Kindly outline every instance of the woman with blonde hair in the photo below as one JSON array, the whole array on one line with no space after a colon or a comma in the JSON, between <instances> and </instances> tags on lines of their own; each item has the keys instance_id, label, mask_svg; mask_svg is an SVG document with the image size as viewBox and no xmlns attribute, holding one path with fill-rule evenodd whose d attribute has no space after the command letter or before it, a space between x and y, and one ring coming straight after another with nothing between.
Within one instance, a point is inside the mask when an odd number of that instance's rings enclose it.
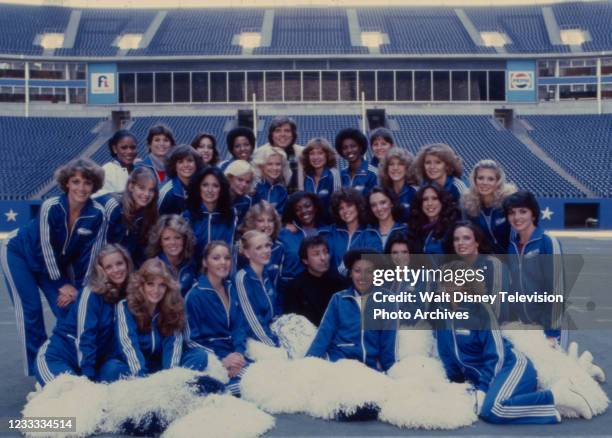
<instances>
[{"instance_id":1,"label":"woman with blonde hair","mask_svg":"<svg viewBox=\"0 0 612 438\"><path fill-rule=\"evenodd\" d=\"M233 208L237 218L238 225L241 224L247 211L250 209L254 202L252 194L253 190L254 173L251 164L244 160L234 160L225 169L224 174L228 180L230 187L230 194Z\"/></svg>"},{"instance_id":2,"label":"woman with blonde hair","mask_svg":"<svg viewBox=\"0 0 612 438\"><path fill-rule=\"evenodd\" d=\"M14 306L18 337L25 366L25 375L34 375L36 357L39 349L47 339L43 315L43 309L39 289L43 292L52 311L57 318L65 317L69 309L69 305L77 299L77 290L86 283L96 256L104 237L104 208L90 196L102 187L104 180L104 171L90 159L78 158L57 169L55 179L64 193L47 199L42 203L38 217L10 234L0 245L0 260L10 298Z\"/></svg>"},{"instance_id":3,"label":"woman with blonde hair","mask_svg":"<svg viewBox=\"0 0 612 438\"><path fill-rule=\"evenodd\" d=\"M248 265L236 274L235 282L239 300L245 319L246 336L273 347L279 347L279 341L276 335L271 330L270 325L276 317L280 316L281 311L276 289L269 274L265 267L270 261L272 245L271 239L265 233L255 230L250 230L243 235L240 240L240 253L248 259Z\"/></svg>"},{"instance_id":4,"label":"woman with blonde hair","mask_svg":"<svg viewBox=\"0 0 612 438\"><path fill-rule=\"evenodd\" d=\"M470 177L470 189L461 196L461 206L465 216L483 231L492 249L495 254L505 254L508 248L511 228L506 219L502 206L504 199L518 190L515 185L507 182L504 170L495 160L480 160L473 168Z\"/></svg>"},{"instance_id":5,"label":"woman with blonde hair","mask_svg":"<svg viewBox=\"0 0 612 438\"><path fill-rule=\"evenodd\" d=\"M460 197L467 189L461 178L463 171L462 160L449 145L442 143L436 143L423 146L418 153L412 166L413 172L416 176L421 186L431 184L447 191L451 194L455 202L459 202Z\"/></svg>"},{"instance_id":6,"label":"woman with blonde hair","mask_svg":"<svg viewBox=\"0 0 612 438\"><path fill-rule=\"evenodd\" d=\"M286 154L291 172L291 177L287 182L289 195L300 188L299 186L303 180L304 172L301 161L301 157L304 147L297 143L298 135L296 122L288 116L277 116L272 119L268 128L268 143L264 145L276 147L282 149Z\"/></svg>"},{"instance_id":7,"label":"woman with blonde hair","mask_svg":"<svg viewBox=\"0 0 612 438\"><path fill-rule=\"evenodd\" d=\"M136 268L145 260L145 249L147 245L149 232L158 220L157 202L159 194L156 175L147 167L138 167L130 175L125 191L119 195L105 195L97 199L103 203L108 221L106 231L106 243L119 243L129 251Z\"/></svg>"},{"instance_id":8,"label":"woman with blonde hair","mask_svg":"<svg viewBox=\"0 0 612 438\"><path fill-rule=\"evenodd\" d=\"M243 234L251 230L256 230L264 233L272 240L272 252L270 260L265 269L270 273L274 286L278 287L278 283L284 259L284 246L278 239L281 228L281 218L271 204L266 201L261 201L249 208L239 232ZM236 271L242 269L248 265L248 260L243 256L239 254L239 245L235 245L233 252L233 270Z\"/></svg>"},{"instance_id":9,"label":"woman with blonde hair","mask_svg":"<svg viewBox=\"0 0 612 438\"><path fill-rule=\"evenodd\" d=\"M146 254L150 257L159 257L168 267L179 281L181 292L183 296L190 290L196 277L193 259L195 244L195 238L192 230L186 219L177 215L162 215L150 233L148 249Z\"/></svg>"},{"instance_id":10,"label":"woman with blonde hair","mask_svg":"<svg viewBox=\"0 0 612 438\"><path fill-rule=\"evenodd\" d=\"M264 145L256 150L252 162L254 169L256 182L255 191L257 200L265 200L271 203L280 215L283 212L288 196L287 186L290 182L292 173L284 150L275 146Z\"/></svg>"},{"instance_id":11,"label":"woman with blonde hair","mask_svg":"<svg viewBox=\"0 0 612 438\"><path fill-rule=\"evenodd\" d=\"M115 337L114 349L110 359L103 365L100 373L101 381L111 382L123 377L136 376L141 377L160 370L179 366L181 362L183 343L182 331L185 324L184 306L178 283L165 263L157 257L146 261L130 278L127 289L127 298L120 301L116 306Z\"/></svg>"},{"instance_id":12,"label":"woman with blonde hair","mask_svg":"<svg viewBox=\"0 0 612 438\"><path fill-rule=\"evenodd\" d=\"M410 206L416 190L414 186L416 182L410 170L414 159L411 153L398 147L393 147L387 153L384 158L380 161L379 170L379 180L381 187L391 191L397 196L401 211L401 221L405 222L408 218Z\"/></svg>"},{"instance_id":13,"label":"woman with blonde hair","mask_svg":"<svg viewBox=\"0 0 612 438\"><path fill-rule=\"evenodd\" d=\"M329 218L329 212L332 194L341 188L342 184L339 171L336 167L336 154L334 150L326 139L318 137L310 140L304 149L300 160L304 170L304 179L301 183L304 191L316 194L319 197L320 203L324 213L325 219Z\"/></svg>"},{"instance_id":14,"label":"woman with blonde hair","mask_svg":"<svg viewBox=\"0 0 612 438\"><path fill-rule=\"evenodd\" d=\"M44 386L58 376L65 373L84 376L91 380L96 380L101 365L113 348L113 332L115 313L115 304L125 297L128 279L133 269L132 261L126 250L118 245L106 245L96 258L89 284L80 291L77 304L72 306L67 317L59 320L50 339L40 348L36 363L36 376L39 383Z\"/></svg>"}]
</instances>

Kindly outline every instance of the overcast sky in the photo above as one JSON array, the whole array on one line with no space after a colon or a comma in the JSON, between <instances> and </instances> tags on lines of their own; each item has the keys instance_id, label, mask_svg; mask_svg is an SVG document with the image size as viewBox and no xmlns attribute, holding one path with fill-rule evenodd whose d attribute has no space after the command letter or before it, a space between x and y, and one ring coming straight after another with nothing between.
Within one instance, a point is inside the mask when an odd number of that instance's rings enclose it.
<instances>
[{"instance_id":1,"label":"overcast sky","mask_svg":"<svg viewBox=\"0 0 612 438\"><path fill-rule=\"evenodd\" d=\"M190 0L14 0L10 1L0 0L0 3L14 3L34 5L51 5L77 7L86 7L145 8L149 7L156 8L191 7L277 7L300 6L383 6L387 5L434 6L483 5L527 5L557 3L562 1L542 0L301 0L297 1L293 0ZM594 1L592 0L577 0L581 1Z\"/></svg>"}]
</instances>

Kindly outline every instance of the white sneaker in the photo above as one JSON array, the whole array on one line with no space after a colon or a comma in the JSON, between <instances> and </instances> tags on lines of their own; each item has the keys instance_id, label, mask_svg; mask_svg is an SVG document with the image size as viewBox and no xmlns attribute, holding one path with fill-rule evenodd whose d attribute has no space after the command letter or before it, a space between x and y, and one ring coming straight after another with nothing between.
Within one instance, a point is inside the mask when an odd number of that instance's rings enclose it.
<instances>
[{"instance_id":1,"label":"white sneaker","mask_svg":"<svg viewBox=\"0 0 612 438\"><path fill-rule=\"evenodd\" d=\"M553 394L555 405L562 410L569 410L573 411L580 416L586 419L592 419L592 411L586 398L577 386L569 379L564 379L559 381L552 386L551 391Z\"/></svg>"}]
</instances>

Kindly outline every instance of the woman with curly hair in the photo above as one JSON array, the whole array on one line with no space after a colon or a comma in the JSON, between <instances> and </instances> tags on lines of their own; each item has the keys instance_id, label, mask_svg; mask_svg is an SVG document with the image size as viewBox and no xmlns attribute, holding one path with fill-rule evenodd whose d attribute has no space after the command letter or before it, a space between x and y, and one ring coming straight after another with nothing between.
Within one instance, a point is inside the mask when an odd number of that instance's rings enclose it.
<instances>
[{"instance_id":1,"label":"woman with curly hair","mask_svg":"<svg viewBox=\"0 0 612 438\"><path fill-rule=\"evenodd\" d=\"M254 169L256 182L255 191L257 200L265 200L271 203L275 208L279 214L283 214L288 195L287 187L291 179L292 173L285 153L281 148L265 145L257 149L254 155L252 164Z\"/></svg>"},{"instance_id":2,"label":"woman with curly hair","mask_svg":"<svg viewBox=\"0 0 612 438\"><path fill-rule=\"evenodd\" d=\"M367 197L368 212L370 217L370 224L365 232L364 240L369 243L367 248L380 252L384 250L388 239L392 236L398 233L405 233L407 230L406 224L400 222L401 210L396 196L392 191L377 186L372 189Z\"/></svg>"},{"instance_id":3,"label":"woman with curly hair","mask_svg":"<svg viewBox=\"0 0 612 438\"><path fill-rule=\"evenodd\" d=\"M159 257L168 267L173 273L179 282L182 296L184 296L191 288L196 277L193 261L193 256L195 244L195 238L189 224L186 219L177 215L162 215L151 231L147 251L148 257Z\"/></svg>"},{"instance_id":4,"label":"woman with curly hair","mask_svg":"<svg viewBox=\"0 0 612 438\"><path fill-rule=\"evenodd\" d=\"M504 199L509 195L517 191L516 186L507 182L504 170L498 163L492 160L481 160L474 166L470 175L470 189L461 196L461 206L467 218L476 225L482 229L486 236L492 249L495 254L505 254L508 247L511 228L505 216L502 206Z\"/></svg>"},{"instance_id":5,"label":"woman with curly hair","mask_svg":"<svg viewBox=\"0 0 612 438\"><path fill-rule=\"evenodd\" d=\"M321 206L323 210L326 222L330 222L328 220L331 197L334 192L340 189L342 185L339 172L336 166L336 154L329 143L325 138L313 138L308 143L304 149L301 158L301 162L304 169L304 180L300 183L304 191L316 194L319 197Z\"/></svg>"},{"instance_id":6,"label":"woman with curly hair","mask_svg":"<svg viewBox=\"0 0 612 438\"><path fill-rule=\"evenodd\" d=\"M282 217L282 223L286 226L280 231L279 239L284 248L284 259L281 272L281 278L279 282L279 293L282 300L287 284L305 270L299 255L299 250L302 240L306 237L319 234L324 229L321 225L321 210L318 197L312 193L299 191L294 193L290 196L286 207Z\"/></svg>"},{"instance_id":7,"label":"woman with curly hair","mask_svg":"<svg viewBox=\"0 0 612 438\"><path fill-rule=\"evenodd\" d=\"M43 292L56 318L64 317L68 313L69 305L77 299L77 290L87 283L95 258L103 242L104 234L104 209L99 203L91 199L91 195L101 188L104 180L104 171L90 159L78 158L57 169L55 179L64 193L46 200L42 203L38 217L10 234L0 245L0 258L9 296L14 306L19 341L21 345L26 375L33 375L37 352L47 339L39 289Z\"/></svg>"},{"instance_id":8,"label":"woman with curly hair","mask_svg":"<svg viewBox=\"0 0 612 438\"><path fill-rule=\"evenodd\" d=\"M182 333L185 323L184 307L178 283L165 263L157 257L148 260L130 278L127 289L127 298L117 303L116 310L114 349L110 359L103 365L100 373L101 381L112 382L124 377L135 376L142 377L160 370L180 366L183 347L183 337Z\"/></svg>"},{"instance_id":9,"label":"woman with curly hair","mask_svg":"<svg viewBox=\"0 0 612 438\"><path fill-rule=\"evenodd\" d=\"M453 225L459 218L459 213L453 200L449 193L435 185L427 185L420 188L415 195L411 209L408 223L410 236L418 242L423 254L444 254L444 243L449 231Z\"/></svg>"},{"instance_id":10,"label":"woman with curly hair","mask_svg":"<svg viewBox=\"0 0 612 438\"><path fill-rule=\"evenodd\" d=\"M221 171L225 171L228 166L233 162L237 160L243 160L249 162L251 162L256 143L256 138L252 130L246 127L236 127L228 132L226 139L227 149L233 157L218 164Z\"/></svg>"},{"instance_id":11,"label":"woman with curly hair","mask_svg":"<svg viewBox=\"0 0 612 438\"><path fill-rule=\"evenodd\" d=\"M244 222L239 230L242 235L251 230L256 230L264 233L272 240L272 252L269 263L264 267L269 272L275 286L278 286L279 280L284 258L284 246L278 239L281 228L281 218L271 204L266 201L260 201L249 209L245 217ZM248 260L238 252L238 245L235 245L233 251L233 270L237 271L244 268L248 264Z\"/></svg>"},{"instance_id":12,"label":"woman with curly hair","mask_svg":"<svg viewBox=\"0 0 612 438\"><path fill-rule=\"evenodd\" d=\"M205 246L212 240L222 240L232 246L236 227L236 216L231 205L230 184L220 169L208 166L202 169L192 177L188 188L187 211L182 214L191 225L196 239L195 256L196 264L198 264Z\"/></svg>"},{"instance_id":13,"label":"woman with curly hair","mask_svg":"<svg viewBox=\"0 0 612 438\"><path fill-rule=\"evenodd\" d=\"M191 147L197 151L201 158L204 165L211 166L216 166L219 162L219 153L217 147L217 142L215 136L209 133L203 132L205 133L200 133L195 136L191 143Z\"/></svg>"},{"instance_id":14,"label":"woman with curly hair","mask_svg":"<svg viewBox=\"0 0 612 438\"><path fill-rule=\"evenodd\" d=\"M228 179L230 186L230 191L233 207L237 216L237 222L239 226L242 222L245 215L254 202L252 193L253 189L254 174L252 166L249 162L242 160L235 160L225 169L224 174Z\"/></svg>"},{"instance_id":15,"label":"woman with curly hair","mask_svg":"<svg viewBox=\"0 0 612 438\"><path fill-rule=\"evenodd\" d=\"M67 317L58 321L51 337L39 350L36 363L36 379L43 386L60 375L65 373L84 376L95 381L101 365L112 351L115 304L125 297L128 279L133 269L132 261L126 250L118 245L107 245L100 252L95 262L92 275L87 286L80 291L77 304L72 307Z\"/></svg>"},{"instance_id":16,"label":"woman with curly hair","mask_svg":"<svg viewBox=\"0 0 612 438\"><path fill-rule=\"evenodd\" d=\"M410 172L414 158L410 152L393 146L387 153L384 158L380 161L379 170L379 180L381 187L391 191L397 196L401 211L401 222L407 221L412 200L417 190L413 186L416 182Z\"/></svg>"},{"instance_id":17,"label":"woman with curly hair","mask_svg":"<svg viewBox=\"0 0 612 438\"><path fill-rule=\"evenodd\" d=\"M204 166L199 154L190 145L179 145L171 151L166 161L166 171L167 181L161 187L159 192L158 209L160 215L169 214L180 214L185 210L186 198L186 190L191 176Z\"/></svg>"},{"instance_id":18,"label":"woman with curly hair","mask_svg":"<svg viewBox=\"0 0 612 438\"><path fill-rule=\"evenodd\" d=\"M98 198L99 202L104 202L107 220L106 235L106 243L119 243L129 251L136 268L145 260L145 251L148 241L149 232L158 220L157 198L159 194L158 190L157 179L153 172L147 167L139 167L133 171L128 180L125 191L121 194L115 195L108 195Z\"/></svg>"},{"instance_id":19,"label":"woman with curly hair","mask_svg":"<svg viewBox=\"0 0 612 438\"><path fill-rule=\"evenodd\" d=\"M365 196L377 183L377 168L368 163L363 156L367 151L367 139L363 133L359 130L354 128L345 128L336 134L335 143L335 148L339 155L348 162L348 168L341 170L341 179L343 187L353 187Z\"/></svg>"},{"instance_id":20,"label":"woman with curly hair","mask_svg":"<svg viewBox=\"0 0 612 438\"><path fill-rule=\"evenodd\" d=\"M364 240L366 234L365 232L368 222L367 209L365 200L361 194L354 188L343 188L333 194L331 200L331 212L334 223L321 231L329 246L331 267L336 269L339 273L344 275L346 272L343 262L343 256L349 250L355 248L365 248L370 247L370 243Z\"/></svg>"},{"instance_id":21,"label":"woman with curly hair","mask_svg":"<svg viewBox=\"0 0 612 438\"><path fill-rule=\"evenodd\" d=\"M451 194L455 202L459 202L461 195L468 190L461 178L463 171L462 160L449 145L442 143L437 143L423 146L418 153L413 164L413 172L421 185L431 184L445 190Z\"/></svg>"}]
</instances>

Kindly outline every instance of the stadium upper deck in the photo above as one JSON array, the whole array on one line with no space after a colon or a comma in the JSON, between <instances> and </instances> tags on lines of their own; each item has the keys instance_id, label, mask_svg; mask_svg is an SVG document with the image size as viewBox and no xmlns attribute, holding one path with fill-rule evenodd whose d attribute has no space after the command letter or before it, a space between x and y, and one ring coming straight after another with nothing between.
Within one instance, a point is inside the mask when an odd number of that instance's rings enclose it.
<instances>
[{"instance_id":1,"label":"stadium upper deck","mask_svg":"<svg viewBox=\"0 0 612 438\"><path fill-rule=\"evenodd\" d=\"M612 22L612 3L608 1L599 2L554 4L547 6L479 7L393 7L379 8L203 9L143 9L139 10L103 9L77 9L47 6L0 5L0 55L79 57L204 56L339 55L497 55L585 53L612 51L612 35L608 24ZM579 44L564 42L561 34L562 30L581 30L586 40ZM51 49L41 47L41 37L48 33L62 34L64 40ZM131 48L119 48L119 38L127 34L141 36ZM497 47L489 45L484 34L494 33L506 43ZM255 34L256 44L240 45L241 37ZM365 43L364 38L378 40L378 44Z\"/></svg>"}]
</instances>

